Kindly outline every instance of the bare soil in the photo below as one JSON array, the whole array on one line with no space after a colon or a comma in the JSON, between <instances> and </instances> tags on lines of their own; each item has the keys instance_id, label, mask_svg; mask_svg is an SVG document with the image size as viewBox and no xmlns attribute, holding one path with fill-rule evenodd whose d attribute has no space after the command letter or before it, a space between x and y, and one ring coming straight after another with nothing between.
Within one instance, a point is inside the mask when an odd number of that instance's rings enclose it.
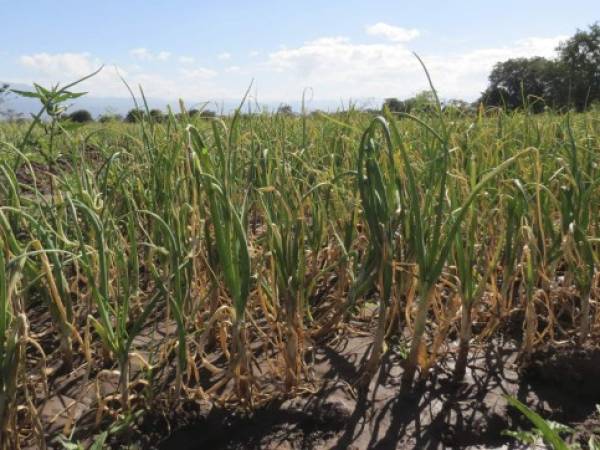
<instances>
[{"instance_id":1,"label":"bare soil","mask_svg":"<svg viewBox=\"0 0 600 450\"><path fill-rule=\"evenodd\" d=\"M310 376L302 388L285 398L276 398L251 412L234 410L203 400L187 400L174 404L166 394L172 386L172 371L154 375L155 394L146 390L143 383L132 382L132 391L140 400L132 406L142 413L120 432L112 433L107 444L114 449L136 444L134 448L168 450L233 449L426 449L467 448L477 449L522 448L514 439L503 434L503 430L530 429L532 425L506 402L506 394L518 398L545 418L569 425L577 430L571 440L585 446L591 434L600 435L600 415L595 407L600 404L600 341L596 338L584 348L567 341L538 349L528 359L519 354L519 340L507 329L492 340L472 345L466 375L461 383L454 382L455 341L435 366L418 381L410 393L400 392L405 349L399 344L390 344L379 370L366 391L357 389L362 368L370 352L373 339L359 323L355 328L350 328L314 347ZM115 412L119 409L117 393L118 375L110 364L98 359L91 368L80 356L71 372L66 372L60 358L56 336L46 325L51 321L47 308L40 305L32 309L31 332L47 356L46 367L39 367L39 356L30 353L28 373L34 374L43 370L47 377L48 391L37 389L35 401L48 442L55 442L56 435L74 432L74 438L88 444L99 429L97 425L98 399L102 397ZM150 319L150 325L136 340L135 346L145 358L174 333L174 323ZM111 415L104 412L101 429L113 425ZM132 360L132 380L142 369Z\"/></svg>"},{"instance_id":2,"label":"bare soil","mask_svg":"<svg viewBox=\"0 0 600 450\"><path fill-rule=\"evenodd\" d=\"M20 165L15 174L18 182L23 186L27 186L31 187L36 186L40 194L47 195L51 193L52 187L52 178L65 173L69 173L73 172L72 162L68 156L61 155L51 164L34 161L30 161L29 165L25 164ZM105 161L104 157L96 147L92 145L87 145L81 155L86 161L89 166L95 169L100 168Z\"/></svg>"},{"instance_id":3,"label":"bare soil","mask_svg":"<svg viewBox=\"0 0 600 450\"><path fill-rule=\"evenodd\" d=\"M530 424L506 404L505 395L517 397L545 417L575 427L578 431L572 439L584 443L600 426L600 417L596 412L596 405L600 403L600 349L590 347L580 351L568 346L542 350L534 353L527 364L517 364L517 346L515 342L499 340L476 348L471 357L464 383L453 382L453 356L448 356L429 373L427 379L419 382L410 394L400 394L400 379L402 372L402 357L392 348L387 354L381 369L366 393L355 389L361 366L373 339L362 337L346 337L318 348L314 378L321 381L314 391L305 393L291 399L274 401L251 414L229 411L202 403L188 402L176 409L146 414L134 433L143 448L157 448L161 450L242 449L369 449L524 448L501 432L508 429L531 428ZM125 441L116 438L114 446Z\"/></svg>"}]
</instances>

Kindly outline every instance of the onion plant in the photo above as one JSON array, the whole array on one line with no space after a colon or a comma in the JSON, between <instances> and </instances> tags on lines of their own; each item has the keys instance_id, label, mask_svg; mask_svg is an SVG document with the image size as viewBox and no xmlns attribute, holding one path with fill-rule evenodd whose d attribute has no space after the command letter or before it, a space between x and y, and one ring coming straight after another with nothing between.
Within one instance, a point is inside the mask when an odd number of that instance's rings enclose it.
<instances>
[{"instance_id":1,"label":"onion plant","mask_svg":"<svg viewBox=\"0 0 600 450\"><path fill-rule=\"evenodd\" d=\"M454 246L452 254L452 260L455 264L458 278L458 287L461 303L461 316L459 332L459 344L454 373L456 380L462 380L465 374L472 331L472 311L475 305L482 300L489 282L493 282L502 250L502 242L493 242L493 238L488 239L487 242L480 242L477 234L479 221L472 204L464 222L464 231L456 233ZM476 182L475 171L472 166L469 183L472 190Z\"/></svg>"},{"instance_id":2,"label":"onion plant","mask_svg":"<svg viewBox=\"0 0 600 450\"><path fill-rule=\"evenodd\" d=\"M561 186L560 197L561 220L563 236L563 252L578 289L581 303L581 313L579 333L581 343L585 341L590 331L590 295L595 271L598 263L588 236L593 206L593 195L600 185L600 173L597 168L598 162L592 153L586 148L581 159L578 150L569 120L567 126L569 139Z\"/></svg>"},{"instance_id":3,"label":"onion plant","mask_svg":"<svg viewBox=\"0 0 600 450\"><path fill-rule=\"evenodd\" d=\"M364 382L368 383L378 366L382 353L385 335L386 313L392 294L394 249L395 235L402 207L400 203L400 181L395 171L395 164L390 133L387 122L381 117L375 119L364 134L360 144L357 162L358 166L357 171L358 184L364 215L369 228L370 246L361 270L361 276L355 288L359 286L363 289L370 285L377 285L380 295L377 327L375 340L371 355L364 370ZM377 145L374 141L373 135L377 125L381 127L383 131L389 177L385 178L376 158L376 151Z\"/></svg>"},{"instance_id":4,"label":"onion plant","mask_svg":"<svg viewBox=\"0 0 600 450\"><path fill-rule=\"evenodd\" d=\"M247 400L249 396L249 366L246 354L245 341L245 310L249 295L251 272L250 259L245 227L247 223L247 210L245 198L240 208L235 206L229 194L228 176L232 162L230 158L226 158L224 153L217 143L218 157L216 165L209 155L209 151L197 129L192 126L187 126L193 152L194 168L208 200L210 214L219 262L219 268L233 302L233 310L232 359L231 370L236 379L239 395ZM215 137L219 134L215 131Z\"/></svg>"},{"instance_id":5,"label":"onion plant","mask_svg":"<svg viewBox=\"0 0 600 450\"><path fill-rule=\"evenodd\" d=\"M302 218L297 213L302 210L299 200L293 201L291 196L284 198L280 192L273 188L268 192L261 192L261 199L265 215L265 220L268 227L268 246L271 252L271 263L274 274L274 285L271 290L275 298L280 298L286 327L285 338L286 343L284 357L286 364L286 385L289 390L298 383L303 359L303 342L304 338L303 315L303 307L306 301L306 285L307 265L304 247L306 236L305 225Z\"/></svg>"},{"instance_id":6,"label":"onion plant","mask_svg":"<svg viewBox=\"0 0 600 450\"><path fill-rule=\"evenodd\" d=\"M14 436L15 430L13 426L14 416L16 412L16 398L18 373L21 364L19 356L19 339L17 323L14 317L9 296L9 286L11 279L6 267L6 259L2 241L0 239L0 371L1 375L0 380L0 450L9 449L15 445Z\"/></svg>"},{"instance_id":7,"label":"onion plant","mask_svg":"<svg viewBox=\"0 0 600 450\"><path fill-rule=\"evenodd\" d=\"M403 386L412 384L422 346L429 306L435 294L436 284L445 265L457 234L471 204L490 181L524 155L531 153L534 149L526 149L507 159L492 170L488 171L468 193L462 201L459 208L449 215L447 213L448 206L445 198L447 187L447 174L449 165L450 151L447 132L438 100L438 111L442 132L440 133L415 116L409 116L435 137L435 151L426 173L421 175L421 179L430 181L426 187L419 182L396 122L390 116L390 145L399 149L405 175L405 188L401 194L405 199L407 231L418 270L418 293L419 297L411 345L403 377Z\"/></svg>"},{"instance_id":8,"label":"onion plant","mask_svg":"<svg viewBox=\"0 0 600 450\"><path fill-rule=\"evenodd\" d=\"M119 386L121 395L121 401L124 408L129 408L129 362L132 343L156 305L160 292L147 302L141 314L133 321L130 316L130 302L138 287L131 284L130 273L138 274L136 239L132 240L129 258L133 263L132 267L128 266L124 249L114 249L115 265L111 267L105 235L105 229L97 213L82 202L68 198L74 224L80 247L82 265L88 279L88 283L99 317L89 315L89 319L105 347L115 358L119 366L120 374ZM94 233L96 256L92 255L85 242L79 221L77 211L81 213L91 227ZM109 276L111 270L117 273L118 280L116 292L111 290ZM132 211L127 222L130 237L134 237ZM97 268L99 275L97 280L94 272Z\"/></svg>"},{"instance_id":9,"label":"onion plant","mask_svg":"<svg viewBox=\"0 0 600 450\"><path fill-rule=\"evenodd\" d=\"M18 300L14 298L19 285L25 263L27 259L26 254L19 255L9 260L2 238L0 238L0 377L0 449L7 450L19 447L19 427L16 421L18 394L27 396L27 386L23 384L26 377L25 368L26 346L33 342L28 335L28 321L22 305ZM39 346L36 342L34 345L40 350ZM40 445L45 448L43 440Z\"/></svg>"}]
</instances>

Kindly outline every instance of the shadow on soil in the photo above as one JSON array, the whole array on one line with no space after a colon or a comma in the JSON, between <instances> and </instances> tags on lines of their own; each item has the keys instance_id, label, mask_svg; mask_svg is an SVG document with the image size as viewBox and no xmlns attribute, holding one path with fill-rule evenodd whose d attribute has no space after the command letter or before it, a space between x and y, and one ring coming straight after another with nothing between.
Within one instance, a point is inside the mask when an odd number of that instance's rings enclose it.
<instances>
[{"instance_id":1,"label":"shadow on soil","mask_svg":"<svg viewBox=\"0 0 600 450\"><path fill-rule=\"evenodd\" d=\"M316 379L325 380L317 393L307 397L274 403L245 417L215 408L174 432L158 446L161 450L198 449L375 449L382 450L400 448L436 449L449 448L510 448L513 441L502 434L503 430L521 427L529 429L530 425L508 406L503 395L515 396L549 418L569 424L579 423L591 415L600 401L600 350L549 349L535 353L526 367L516 365L517 349L512 342L495 342L478 349L471 358L464 382L458 384L452 381L452 356L440 362L425 381L418 383L410 393L400 395L401 358L393 352L388 353L376 378L365 393L354 389L363 362L369 350L371 340L363 338L351 338L319 349L316 362Z\"/></svg>"}]
</instances>

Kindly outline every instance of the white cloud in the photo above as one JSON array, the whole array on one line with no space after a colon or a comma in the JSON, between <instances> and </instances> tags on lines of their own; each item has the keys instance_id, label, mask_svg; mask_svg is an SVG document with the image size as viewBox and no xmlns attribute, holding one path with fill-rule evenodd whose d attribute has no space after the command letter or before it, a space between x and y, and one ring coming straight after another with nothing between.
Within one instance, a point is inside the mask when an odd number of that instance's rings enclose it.
<instances>
[{"instance_id":1,"label":"white cloud","mask_svg":"<svg viewBox=\"0 0 600 450\"><path fill-rule=\"evenodd\" d=\"M88 53L58 53L54 54L40 53L29 55L22 55L19 59L20 64L35 76L36 81L48 85L53 85L57 83L65 84L76 80L94 72L103 65L102 61ZM108 95L116 89L124 86L117 74L117 70L123 76L128 76L128 71L120 67L112 66L106 66L98 74L83 83L78 89L83 90L88 90L92 87Z\"/></svg>"},{"instance_id":2,"label":"white cloud","mask_svg":"<svg viewBox=\"0 0 600 450\"><path fill-rule=\"evenodd\" d=\"M300 47L282 49L269 54L268 64L278 72L289 71L310 82L316 82L320 79L325 82L335 82L346 83L350 81L367 81L373 78L380 78L384 75L388 76L397 71L413 70L413 58L410 52L404 47L400 45L382 44L354 44L346 37L326 37L306 42Z\"/></svg>"},{"instance_id":3,"label":"white cloud","mask_svg":"<svg viewBox=\"0 0 600 450\"><path fill-rule=\"evenodd\" d=\"M248 56L252 58L254 58L260 55L260 51L256 50L253 50L249 52Z\"/></svg>"},{"instance_id":4,"label":"white cloud","mask_svg":"<svg viewBox=\"0 0 600 450\"><path fill-rule=\"evenodd\" d=\"M157 53L154 53L145 48L141 47L142 48L137 48L130 50L130 55L142 61L166 61L171 57L171 53L167 51L161 51Z\"/></svg>"},{"instance_id":5,"label":"white cloud","mask_svg":"<svg viewBox=\"0 0 600 450\"><path fill-rule=\"evenodd\" d=\"M216 57L220 60L227 60L231 59L231 54L227 52L222 52L224 53L221 53Z\"/></svg>"},{"instance_id":6,"label":"white cloud","mask_svg":"<svg viewBox=\"0 0 600 450\"><path fill-rule=\"evenodd\" d=\"M272 94L283 96L290 92L300 92L303 87L309 86L314 89L315 97L342 98L376 97L381 98L391 96L406 97L428 87L427 80L418 62L403 42L396 41L370 44L355 43L344 37L326 37L307 42L295 48L283 48L269 54L266 68L282 75L270 87ZM539 56L553 57L556 45L564 36L541 38L534 37L520 40L504 47L482 48L454 54L425 54L421 55L441 96L474 99L487 86L487 77L495 63L509 58Z\"/></svg>"},{"instance_id":7,"label":"white cloud","mask_svg":"<svg viewBox=\"0 0 600 450\"><path fill-rule=\"evenodd\" d=\"M393 42L407 42L412 40L419 36L420 34L419 30L415 29L408 29L394 26L381 22L376 23L376 24L366 27L367 34L374 36L382 36Z\"/></svg>"},{"instance_id":8,"label":"white cloud","mask_svg":"<svg viewBox=\"0 0 600 450\"><path fill-rule=\"evenodd\" d=\"M130 50L130 55L138 59L143 60L149 60L151 57L151 53L145 48L138 48Z\"/></svg>"},{"instance_id":9,"label":"white cloud","mask_svg":"<svg viewBox=\"0 0 600 450\"><path fill-rule=\"evenodd\" d=\"M539 38L535 37L518 40L511 45L501 47L476 49L459 54L445 56L435 55L425 58L425 62L432 75L434 82L445 97L462 97L468 99L472 99L485 89L488 83L488 77L494 65L498 62L513 58L540 56L551 58L556 56L555 48L566 36L562 35L550 38Z\"/></svg>"},{"instance_id":10,"label":"white cloud","mask_svg":"<svg viewBox=\"0 0 600 450\"><path fill-rule=\"evenodd\" d=\"M181 69L180 72L183 76L187 78L204 79L209 79L215 77L217 74L217 72L213 70L201 67L200 68L188 69Z\"/></svg>"},{"instance_id":11,"label":"white cloud","mask_svg":"<svg viewBox=\"0 0 600 450\"><path fill-rule=\"evenodd\" d=\"M161 61L165 61L169 59L171 55L171 53L166 51L160 51L157 56L157 59Z\"/></svg>"},{"instance_id":12,"label":"white cloud","mask_svg":"<svg viewBox=\"0 0 600 450\"><path fill-rule=\"evenodd\" d=\"M61 75L72 77L82 77L94 71L101 65L99 61L91 58L90 53L61 53L57 54L41 53L30 55L24 55L19 58L21 65L47 75Z\"/></svg>"},{"instance_id":13,"label":"white cloud","mask_svg":"<svg viewBox=\"0 0 600 450\"><path fill-rule=\"evenodd\" d=\"M555 37L547 38L531 37L517 41L518 48L528 56L535 55L551 58L556 56L556 48L560 42L570 38L566 35L560 35Z\"/></svg>"},{"instance_id":14,"label":"white cloud","mask_svg":"<svg viewBox=\"0 0 600 450\"><path fill-rule=\"evenodd\" d=\"M178 60L179 60L180 63L185 64L192 64L195 62L195 58L188 56L180 56Z\"/></svg>"},{"instance_id":15,"label":"white cloud","mask_svg":"<svg viewBox=\"0 0 600 450\"><path fill-rule=\"evenodd\" d=\"M230 96L229 92L222 86L215 86L213 79L218 72L207 68L197 68L181 69L172 73L164 72L149 72L135 65L128 65L126 71L121 67L106 65L102 71L75 88L79 91L88 91L90 96L121 97L129 98L129 93L119 76L123 76L131 87L136 91L139 84L143 87L145 94L149 97L165 99L176 99L180 97L193 98ZM88 53L61 53L55 54L40 53L31 55L24 55L19 58L20 65L27 70L27 77L16 81L23 82L29 84L32 80L45 85L52 85L58 82L63 83L73 81L91 73L101 65L101 61L97 58Z\"/></svg>"},{"instance_id":16,"label":"white cloud","mask_svg":"<svg viewBox=\"0 0 600 450\"><path fill-rule=\"evenodd\" d=\"M213 67L199 67L188 57L178 56L179 66L160 65L151 69L130 62L117 68L134 90L140 83L149 97L175 99L181 97L191 99L237 98L246 88L251 78L255 78L259 101L290 101L299 99L305 87L313 88L315 100L328 100L397 97L406 97L428 87L426 78L418 62L404 42L387 40L373 43L355 42L345 37L335 36L315 39L294 47L280 47L243 65L228 64L218 72ZM495 63L509 58L539 56L553 57L556 45L566 36L550 37L531 37L496 47L474 47L466 51L450 53L428 52L421 55L442 98L457 97L472 101L487 85L487 78ZM99 67L103 61L89 53L39 53L20 56L19 62L25 76L12 80L30 83L32 79L43 84L65 83L87 75ZM102 72L79 87L95 96L128 97L128 93L113 66L107 65ZM159 60L160 55L141 48L131 51L140 61ZM227 77L220 79L219 73L227 73ZM173 57L165 51L162 58Z\"/></svg>"}]
</instances>

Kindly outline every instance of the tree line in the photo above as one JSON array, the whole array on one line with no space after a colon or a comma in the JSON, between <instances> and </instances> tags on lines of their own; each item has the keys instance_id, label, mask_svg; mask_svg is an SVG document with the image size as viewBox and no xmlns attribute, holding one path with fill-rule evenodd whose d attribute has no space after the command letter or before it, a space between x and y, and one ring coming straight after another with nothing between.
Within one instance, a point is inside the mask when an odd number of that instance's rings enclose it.
<instances>
[{"instance_id":1,"label":"tree line","mask_svg":"<svg viewBox=\"0 0 600 450\"><path fill-rule=\"evenodd\" d=\"M166 120L167 116L164 112L158 109L152 109L148 111L140 109L132 109L124 116L113 113L102 114L97 120L102 123L114 122L137 123L143 120L148 120L150 117L154 123L160 123ZM78 123L84 123L93 122L94 119L90 112L84 109L80 109L64 116L65 119ZM191 109L185 113L190 117L213 118L218 115L215 111L207 109ZM286 104L281 104L277 110L277 114L284 115L294 115L293 110L291 106ZM174 116L178 118L182 115L178 113Z\"/></svg>"},{"instance_id":2,"label":"tree line","mask_svg":"<svg viewBox=\"0 0 600 450\"><path fill-rule=\"evenodd\" d=\"M582 111L600 102L600 25L597 21L586 30L579 30L570 38L563 42L556 48L557 56L552 59L542 57L516 58L496 63L489 77L489 85L477 100L470 104L461 100L451 100L443 103L443 108L454 108L464 111L474 110L481 105L488 107L501 107L508 110L527 109L533 112L541 112L548 108L559 111L570 110ZM391 111L409 113L419 111L426 111L434 107L432 94L426 91L408 99L387 98L384 103Z\"/></svg>"},{"instance_id":3,"label":"tree line","mask_svg":"<svg viewBox=\"0 0 600 450\"><path fill-rule=\"evenodd\" d=\"M102 123L113 122L117 122L136 123L149 118L158 123L163 122L167 117L164 112L158 109L152 109L147 112L141 109L132 109L124 116L112 113L103 114L97 120ZM69 114L65 117L73 122L84 123L95 121L92 116L86 109L80 109ZM190 117L196 117L211 118L216 117L216 113L211 110L205 110L191 109L186 113ZM180 114L176 114L178 117Z\"/></svg>"}]
</instances>

